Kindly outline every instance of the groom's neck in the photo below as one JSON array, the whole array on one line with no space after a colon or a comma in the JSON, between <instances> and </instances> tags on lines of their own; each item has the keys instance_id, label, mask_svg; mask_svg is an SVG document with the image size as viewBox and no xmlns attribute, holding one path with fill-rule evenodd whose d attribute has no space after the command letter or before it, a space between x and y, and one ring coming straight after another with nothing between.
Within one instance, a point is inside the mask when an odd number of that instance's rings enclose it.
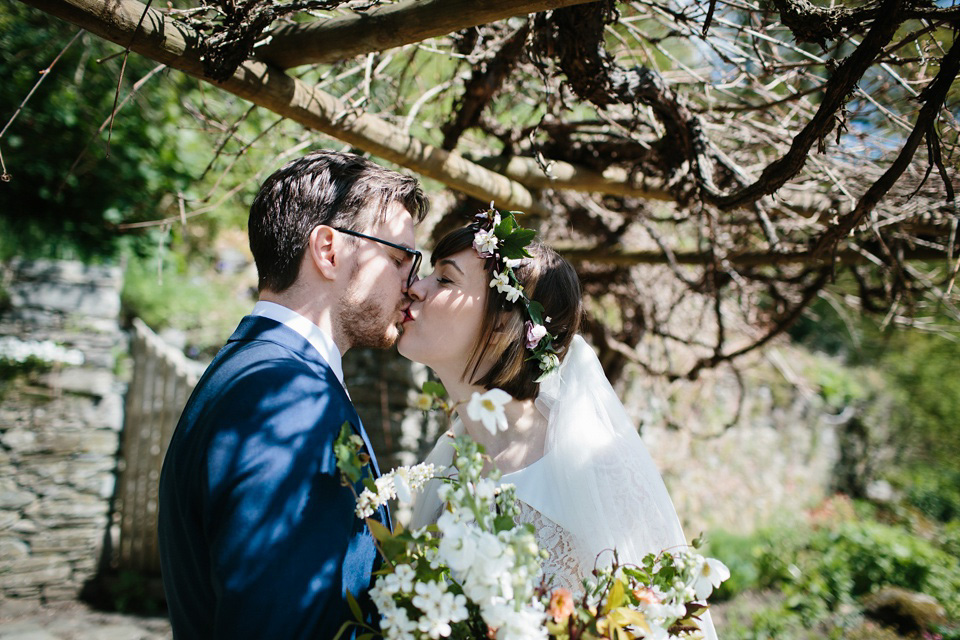
<instances>
[{"instance_id":1,"label":"groom's neck","mask_svg":"<svg viewBox=\"0 0 960 640\"><path fill-rule=\"evenodd\" d=\"M315 294L311 295L302 288L294 284L291 288L283 292L261 291L259 295L259 300L269 302L283 306L297 313L310 321L333 340L342 356L352 345L344 344L345 340L338 334L334 320L335 308L335 303L328 301L326 296Z\"/></svg>"}]
</instances>

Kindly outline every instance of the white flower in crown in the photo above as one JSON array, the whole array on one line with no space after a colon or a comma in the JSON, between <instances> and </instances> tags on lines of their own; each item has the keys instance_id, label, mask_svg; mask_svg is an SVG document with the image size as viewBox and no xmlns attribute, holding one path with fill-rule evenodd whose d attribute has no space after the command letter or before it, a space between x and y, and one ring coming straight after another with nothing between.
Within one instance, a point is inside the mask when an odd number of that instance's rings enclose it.
<instances>
[{"instance_id":1,"label":"white flower in crown","mask_svg":"<svg viewBox=\"0 0 960 640\"><path fill-rule=\"evenodd\" d=\"M512 287L514 286L506 285L501 291L505 293L506 300L511 303L515 302L519 299L522 294L522 286Z\"/></svg>"},{"instance_id":2,"label":"white flower in crown","mask_svg":"<svg viewBox=\"0 0 960 640\"><path fill-rule=\"evenodd\" d=\"M467 414L473 420L479 420L490 433L495 435L498 431L505 431L507 427L507 420L505 415L504 408L511 398L510 394L500 389L491 389L482 395L474 391L470 401L467 406Z\"/></svg>"},{"instance_id":3,"label":"white flower in crown","mask_svg":"<svg viewBox=\"0 0 960 640\"><path fill-rule=\"evenodd\" d=\"M493 228L489 230L481 230L475 233L474 240L474 247L481 258L488 258L493 256L496 250L499 245L499 241Z\"/></svg>"},{"instance_id":4,"label":"white flower in crown","mask_svg":"<svg viewBox=\"0 0 960 640\"><path fill-rule=\"evenodd\" d=\"M493 278L490 282L490 286L491 288L495 287L501 293L505 292L508 288L512 288L510 284L509 275L507 272L501 273L494 271Z\"/></svg>"},{"instance_id":5,"label":"white flower in crown","mask_svg":"<svg viewBox=\"0 0 960 640\"><path fill-rule=\"evenodd\" d=\"M550 371L559 366L559 357L554 353L547 352L542 355L540 361L540 369L544 371Z\"/></svg>"}]
</instances>

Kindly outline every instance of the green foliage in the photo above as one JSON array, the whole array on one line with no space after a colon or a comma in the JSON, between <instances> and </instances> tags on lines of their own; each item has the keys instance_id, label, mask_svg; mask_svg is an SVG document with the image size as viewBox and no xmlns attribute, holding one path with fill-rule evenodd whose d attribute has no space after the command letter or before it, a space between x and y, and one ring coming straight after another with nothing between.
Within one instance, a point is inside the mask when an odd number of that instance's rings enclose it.
<instances>
[{"instance_id":1,"label":"green foliage","mask_svg":"<svg viewBox=\"0 0 960 640\"><path fill-rule=\"evenodd\" d=\"M5 162L13 180L0 184L0 258L17 256L91 259L114 256L119 247L116 223L162 217L176 209L173 194L185 190L200 158L187 152L193 132L182 128L179 95L185 79L178 74L158 78L115 118L108 147L106 130L100 135L96 131L111 113L123 57L112 57L120 48L84 33L66 50L1 140ZM16 53L0 61L0 119L7 123L40 76L76 33L78 29L18 2L0 5L0 50ZM146 75L156 64L134 55L128 59L120 92L121 99L131 91L132 83Z\"/></svg>"},{"instance_id":2,"label":"green foliage","mask_svg":"<svg viewBox=\"0 0 960 640\"><path fill-rule=\"evenodd\" d=\"M821 372L815 376L828 403L839 408L859 402L870 405L878 395L893 409L879 417L885 429L893 434L904 463L924 465L947 469L960 469L960 376L956 372L956 363L960 361L960 330L955 321L945 318L942 323L950 332L939 334L913 330L880 329L871 318L842 318L832 306L821 300L811 307L811 312L791 329L791 337L809 347L842 357L847 366ZM880 377L878 383L862 384L858 371L877 372Z\"/></svg>"},{"instance_id":3,"label":"green foliage","mask_svg":"<svg viewBox=\"0 0 960 640\"><path fill-rule=\"evenodd\" d=\"M435 396L439 398L444 398L447 396L447 392L444 386L439 382L427 380L422 384L422 392L425 394Z\"/></svg>"},{"instance_id":4,"label":"green foliage","mask_svg":"<svg viewBox=\"0 0 960 640\"><path fill-rule=\"evenodd\" d=\"M727 601L748 590L757 587L761 584L759 568L757 562L762 550L759 544L759 538L752 536L741 536L719 531L710 535L708 547L708 554L721 560L729 568L731 576L727 581L721 584L714 594L714 602L720 602Z\"/></svg>"},{"instance_id":5,"label":"green foliage","mask_svg":"<svg viewBox=\"0 0 960 640\"><path fill-rule=\"evenodd\" d=\"M761 530L748 536L714 533L710 537L709 553L724 562L731 570L731 577L716 596L717 602L736 596L734 603L752 593L775 593L775 601L738 617L751 619L735 623L730 636L738 638L866 637L860 607L863 598L887 585L931 595L945 607L948 617L955 622L960 619L960 525L955 521L928 539L903 526L884 523L861 514L817 527L786 524ZM821 629L821 636L806 636L802 629ZM952 626L941 630L949 636Z\"/></svg>"},{"instance_id":6,"label":"green foliage","mask_svg":"<svg viewBox=\"0 0 960 640\"><path fill-rule=\"evenodd\" d=\"M917 466L891 474L891 478L904 492L906 502L915 507L929 517L943 523L960 520L960 469L954 469L924 466Z\"/></svg>"},{"instance_id":7,"label":"green foliage","mask_svg":"<svg viewBox=\"0 0 960 640\"><path fill-rule=\"evenodd\" d=\"M369 478L369 470L367 466L370 457L363 452L364 444L360 436L355 433L349 422L345 421L342 425L340 432L334 444L334 451L337 461L337 466L349 484L357 484L365 475Z\"/></svg>"},{"instance_id":8,"label":"green foliage","mask_svg":"<svg viewBox=\"0 0 960 640\"><path fill-rule=\"evenodd\" d=\"M901 528L870 521L844 523L837 530L823 530L816 532L798 559L804 568L800 577L793 582L793 590L798 594L812 593L821 594L831 611L845 603L850 603L882 586L898 586L909 590L933 595L946 606L951 617L960 617L960 562L932 543Z\"/></svg>"},{"instance_id":9,"label":"green foliage","mask_svg":"<svg viewBox=\"0 0 960 640\"><path fill-rule=\"evenodd\" d=\"M0 283L0 313L3 313L11 307L11 298L9 293L5 287Z\"/></svg>"},{"instance_id":10,"label":"green foliage","mask_svg":"<svg viewBox=\"0 0 960 640\"><path fill-rule=\"evenodd\" d=\"M0 383L8 382L16 378L47 372L52 368L53 364L45 360L32 356L21 362L14 361L0 356Z\"/></svg>"},{"instance_id":11,"label":"green foliage","mask_svg":"<svg viewBox=\"0 0 960 640\"><path fill-rule=\"evenodd\" d=\"M180 253L165 252L164 256L128 254L121 299L125 314L130 317L139 317L149 326L157 331L167 328L177 328L187 333L187 353L192 357L211 357L225 342L242 316L248 313L253 304L247 291L237 291L245 285L227 278L215 277L211 261L197 259L190 264Z\"/></svg>"},{"instance_id":12,"label":"green foliage","mask_svg":"<svg viewBox=\"0 0 960 640\"><path fill-rule=\"evenodd\" d=\"M162 613L164 607L162 594L156 588L152 588L152 583L157 580L134 571L124 570L118 573L115 578L110 579L107 584L107 591L113 607L116 611L123 613L133 613L154 616Z\"/></svg>"}]
</instances>

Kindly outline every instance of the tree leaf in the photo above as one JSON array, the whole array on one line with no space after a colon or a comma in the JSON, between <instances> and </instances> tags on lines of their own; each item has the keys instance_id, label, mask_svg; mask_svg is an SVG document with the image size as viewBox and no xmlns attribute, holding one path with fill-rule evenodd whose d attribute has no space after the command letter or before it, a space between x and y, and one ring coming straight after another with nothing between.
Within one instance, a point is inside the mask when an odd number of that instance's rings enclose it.
<instances>
[{"instance_id":1,"label":"tree leaf","mask_svg":"<svg viewBox=\"0 0 960 640\"><path fill-rule=\"evenodd\" d=\"M619 580L616 580L608 593L606 601L601 612L603 614L607 614L612 610L622 606L626 598L626 594L623 583Z\"/></svg>"},{"instance_id":2,"label":"tree leaf","mask_svg":"<svg viewBox=\"0 0 960 640\"><path fill-rule=\"evenodd\" d=\"M511 516L505 515L500 515L495 518L494 523L494 528L497 533L509 530L514 528L515 524Z\"/></svg>"},{"instance_id":3,"label":"tree leaf","mask_svg":"<svg viewBox=\"0 0 960 640\"><path fill-rule=\"evenodd\" d=\"M348 589L346 592L346 596L349 607L354 616L356 620L362 622L363 620L363 616L362 611L358 603L352 593Z\"/></svg>"},{"instance_id":4,"label":"tree leaf","mask_svg":"<svg viewBox=\"0 0 960 640\"><path fill-rule=\"evenodd\" d=\"M361 461L356 444L352 438L355 434L349 421L345 421L341 426L340 432L334 443L334 454L337 461L337 467L343 476L347 478L352 485L358 482L362 476L365 463Z\"/></svg>"},{"instance_id":5,"label":"tree leaf","mask_svg":"<svg viewBox=\"0 0 960 640\"><path fill-rule=\"evenodd\" d=\"M543 325L543 316L544 308L539 302L532 300L528 307L530 317L535 324Z\"/></svg>"},{"instance_id":6,"label":"tree leaf","mask_svg":"<svg viewBox=\"0 0 960 640\"><path fill-rule=\"evenodd\" d=\"M422 389L423 393L437 397L442 398L447 396L447 392L445 388L441 383L434 381L428 381L423 382Z\"/></svg>"},{"instance_id":7,"label":"tree leaf","mask_svg":"<svg viewBox=\"0 0 960 640\"><path fill-rule=\"evenodd\" d=\"M532 256L526 251L526 246L533 240L536 235L536 231L529 229L517 229L511 233L508 237L502 239L499 249L501 256L508 259L520 259Z\"/></svg>"},{"instance_id":8,"label":"tree leaf","mask_svg":"<svg viewBox=\"0 0 960 640\"><path fill-rule=\"evenodd\" d=\"M378 521L372 518L367 518L365 521L371 533L376 540L382 544L383 542L392 538L392 534L389 529Z\"/></svg>"}]
</instances>

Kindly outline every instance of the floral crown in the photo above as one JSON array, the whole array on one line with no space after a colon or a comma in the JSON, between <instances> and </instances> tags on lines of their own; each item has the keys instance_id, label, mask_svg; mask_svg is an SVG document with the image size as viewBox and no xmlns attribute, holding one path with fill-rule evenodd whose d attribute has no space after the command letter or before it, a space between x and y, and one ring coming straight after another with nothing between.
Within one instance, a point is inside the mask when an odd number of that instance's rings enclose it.
<instances>
[{"instance_id":1,"label":"floral crown","mask_svg":"<svg viewBox=\"0 0 960 640\"><path fill-rule=\"evenodd\" d=\"M496 210L492 201L489 209L476 215L471 227L475 229L473 247L481 258L494 260L496 264L490 286L505 295L507 302L521 304L525 310L527 318L525 325L525 346L533 355L527 360L537 360L542 373L535 381L540 382L559 365L559 355L553 344L555 337L547 331L545 324L550 322L551 318L543 316L544 310L542 305L526 296L514 270L524 258L532 257L526 249L536 235L535 231L521 227L514 216L519 212L508 211L504 214Z\"/></svg>"}]
</instances>

